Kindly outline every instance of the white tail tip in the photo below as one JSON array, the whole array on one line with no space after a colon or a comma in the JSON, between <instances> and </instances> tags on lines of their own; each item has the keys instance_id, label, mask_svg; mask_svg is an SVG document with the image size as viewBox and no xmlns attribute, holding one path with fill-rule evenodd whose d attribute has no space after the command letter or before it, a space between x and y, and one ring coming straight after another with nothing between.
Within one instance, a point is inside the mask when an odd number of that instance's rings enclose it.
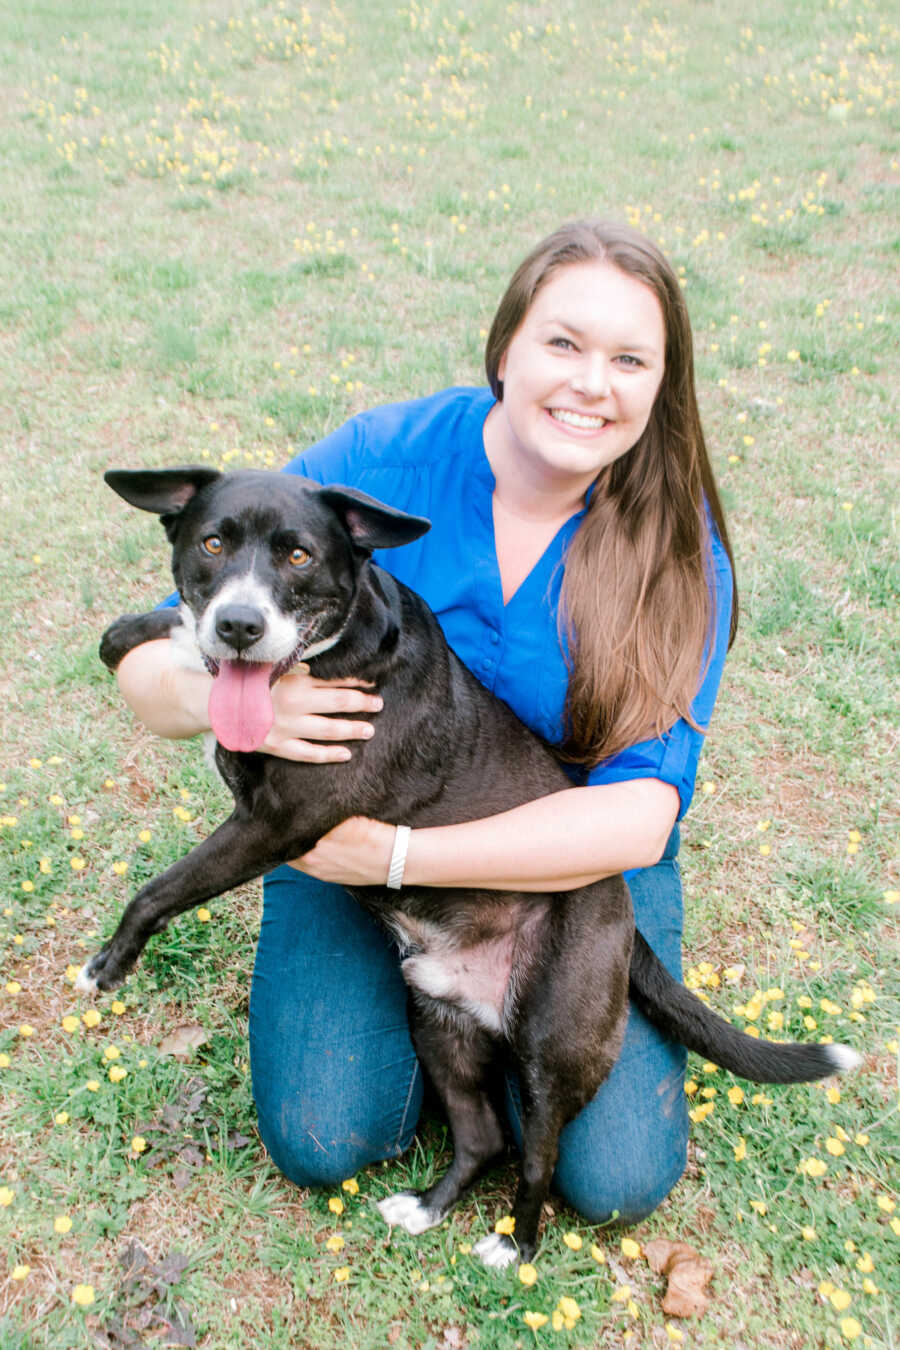
<instances>
[{"instance_id":1,"label":"white tail tip","mask_svg":"<svg viewBox=\"0 0 900 1350\"><path fill-rule=\"evenodd\" d=\"M844 1072L858 1068L863 1062L863 1057L856 1051L847 1045L836 1043L823 1046L829 1059L837 1072Z\"/></svg>"}]
</instances>

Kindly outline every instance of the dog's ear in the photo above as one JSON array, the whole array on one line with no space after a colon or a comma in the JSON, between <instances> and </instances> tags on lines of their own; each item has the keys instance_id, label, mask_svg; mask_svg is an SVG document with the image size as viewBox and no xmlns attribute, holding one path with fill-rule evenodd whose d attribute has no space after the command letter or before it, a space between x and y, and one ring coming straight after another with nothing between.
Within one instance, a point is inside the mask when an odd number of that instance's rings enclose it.
<instances>
[{"instance_id":1,"label":"dog's ear","mask_svg":"<svg viewBox=\"0 0 900 1350\"><path fill-rule=\"evenodd\" d=\"M328 486L321 489L319 497L337 512L356 546L367 551L398 546L414 541L430 530L430 521L392 508L360 491L347 487Z\"/></svg>"},{"instance_id":2,"label":"dog's ear","mask_svg":"<svg viewBox=\"0 0 900 1350\"><path fill-rule=\"evenodd\" d=\"M185 466L170 469L156 470L110 470L104 474L104 481L116 492L134 507L164 516L177 515L201 489L223 476L217 470L202 466Z\"/></svg>"}]
</instances>

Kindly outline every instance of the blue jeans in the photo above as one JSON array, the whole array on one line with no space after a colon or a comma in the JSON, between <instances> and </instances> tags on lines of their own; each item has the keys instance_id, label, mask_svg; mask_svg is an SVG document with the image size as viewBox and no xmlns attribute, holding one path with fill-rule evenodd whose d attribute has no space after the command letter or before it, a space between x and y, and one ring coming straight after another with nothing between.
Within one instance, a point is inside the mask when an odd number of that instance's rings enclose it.
<instances>
[{"instance_id":1,"label":"blue jeans","mask_svg":"<svg viewBox=\"0 0 900 1350\"><path fill-rule=\"evenodd\" d=\"M332 1186L375 1161L400 1156L412 1142L422 1102L423 1084L407 1023L407 994L394 948L383 932L342 888L317 882L284 865L265 879L263 915L252 986L249 1029L253 1087L262 1139L276 1165L299 1186ZM683 1083L686 1052L664 1037L631 1005L623 1051L593 1100L563 1129L553 1188L590 1223L605 1222L616 1212L623 1222L636 1223L661 1202L684 1171L688 1126ZM682 904L676 827L662 860L654 867L627 874L639 928L671 972L681 979ZM516 1085L507 1084L507 1107L513 1136L520 1141Z\"/></svg>"}]
</instances>

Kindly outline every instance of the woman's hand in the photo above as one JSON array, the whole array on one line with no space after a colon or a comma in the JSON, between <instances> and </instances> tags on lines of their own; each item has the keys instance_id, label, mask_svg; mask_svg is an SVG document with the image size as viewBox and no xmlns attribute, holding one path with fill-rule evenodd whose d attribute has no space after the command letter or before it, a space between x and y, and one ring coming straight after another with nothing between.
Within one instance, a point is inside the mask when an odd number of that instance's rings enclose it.
<instances>
[{"instance_id":1,"label":"woman's hand","mask_svg":"<svg viewBox=\"0 0 900 1350\"><path fill-rule=\"evenodd\" d=\"M301 664L277 681L271 690L275 721L260 749L264 752L294 761L313 763L348 761L353 751L338 742L371 739L375 729L371 722L348 718L339 714L359 713L372 714L381 710L384 701L365 682L357 680L320 680L310 675L308 666Z\"/></svg>"},{"instance_id":2,"label":"woman's hand","mask_svg":"<svg viewBox=\"0 0 900 1350\"><path fill-rule=\"evenodd\" d=\"M359 816L347 819L320 838L312 850L298 859L291 860L290 865L321 881L351 886L385 885L388 876L396 831L395 826Z\"/></svg>"}]
</instances>

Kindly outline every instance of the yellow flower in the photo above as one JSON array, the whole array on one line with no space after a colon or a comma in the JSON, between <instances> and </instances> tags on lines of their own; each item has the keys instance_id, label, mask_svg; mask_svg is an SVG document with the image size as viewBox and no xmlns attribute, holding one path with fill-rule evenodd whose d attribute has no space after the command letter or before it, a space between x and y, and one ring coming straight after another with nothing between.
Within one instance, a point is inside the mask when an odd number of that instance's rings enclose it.
<instances>
[{"instance_id":1,"label":"yellow flower","mask_svg":"<svg viewBox=\"0 0 900 1350\"><path fill-rule=\"evenodd\" d=\"M343 1202L339 1196L334 1196L329 1199L328 1203L328 1207L331 1212L337 1215L343 1214L344 1206Z\"/></svg>"},{"instance_id":2,"label":"yellow flower","mask_svg":"<svg viewBox=\"0 0 900 1350\"><path fill-rule=\"evenodd\" d=\"M828 1171L827 1164L822 1160L814 1157L803 1160L798 1166L797 1170L811 1177L820 1177Z\"/></svg>"},{"instance_id":3,"label":"yellow flower","mask_svg":"<svg viewBox=\"0 0 900 1350\"><path fill-rule=\"evenodd\" d=\"M828 1296L829 1300L834 1308L838 1311L843 1311L851 1305L852 1298L849 1292L839 1288L835 1288Z\"/></svg>"},{"instance_id":4,"label":"yellow flower","mask_svg":"<svg viewBox=\"0 0 900 1350\"><path fill-rule=\"evenodd\" d=\"M872 1257L868 1252L864 1252L862 1256L856 1261L856 1267L861 1273L870 1274L874 1269L874 1263Z\"/></svg>"},{"instance_id":5,"label":"yellow flower","mask_svg":"<svg viewBox=\"0 0 900 1350\"><path fill-rule=\"evenodd\" d=\"M91 1008L82 1013L82 1021L87 1028L92 1028L98 1025L101 1020L101 1014L95 1009Z\"/></svg>"},{"instance_id":6,"label":"yellow flower","mask_svg":"<svg viewBox=\"0 0 900 1350\"><path fill-rule=\"evenodd\" d=\"M63 1018L61 1023L62 1029L69 1033L76 1031L79 1027L80 1023L78 1018L73 1015L68 1015Z\"/></svg>"},{"instance_id":7,"label":"yellow flower","mask_svg":"<svg viewBox=\"0 0 900 1350\"><path fill-rule=\"evenodd\" d=\"M196 916L199 922L205 923L210 921L212 917L211 911L205 907L200 907L196 912Z\"/></svg>"},{"instance_id":8,"label":"yellow flower","mask_svg":"<svg viewBox=\"0 0 900 1350\"><path fill-rule=\"evenodd\" d=\"M0 1053L0 1068L5 1068L9 1067L11 1061L9 1057L6 1053Z\"/></svg>"},{"instance_id":9,"label":"yellow flower","mask_svg":"<svg viewBox=\"0 0 900 1350\"><path fill-rule=\"evenodd\" d=\"M11 1205L15 1197L15 1192L10 1188L6 1186L2 1186L0 1189L0 1206L7 1207Z\"/></svg>"},{"instance_id":10,"label":"yellow flower","mask_svg":"<svg viewBox=\"0 0 900 1350\"><path fill-rule=\"evenodd\" d=\"M683 1342L684 1337L683 1331L672 1323L666 1323L665 1328L669 1339L677 1343Z\"/></svg>"},{"instance_id":11,"label":"yellow flower","mask_svg":"<svg viewBox=\"0 0 900 1350\"><path fill-rule=\"evenodd\" d=\"M110 1061L119 1058L121 1053L117 1046L113 1044L111 1044L104 1048L103 1058Z\"/></svg>"},{"instance_id":12,"label":"yellow flower","mask_svg":"<svg viewBox=\"0 0 900 1350\"><path fill-rule=\"evenodd\" d=\"M830 1136L825 1143L826 1150L833 1156L837 1157L844 1153L845 1147L843 1143L838 1139Z\"/></svg>"},{"instance_id":13,"label":"yellow flower","mask_svg":"<svg viewBox=\"0 0 900 1350\"><path fill-rule=\"evenodd\" d=\"M70 866L73 870L78 871L82 870L86 867L86 862L84 858L78 855L70 857L69 862Z\"/></svg>"},{"instance_id":14,"label":"yellow flower","mask_svg":"<svg viewBox=\"0 0 900 1350\"><path fill-rule=\"evenodd\" d=\"M631 1298L632 1292L630 1285L625 1284L617 1287L611 1296L611 1302L626 1302Z\"/></svg>"},{"instance_id":15,"label":"yellow flower","mask_svg":"<svg viewBox=\"0 0 900 1350\"><path fill-rule=\"evenodd\" d=\"M85 1086L88 1091L95 1093L99 1090L100 1085L98 1080L92 1079L86 1082Z\"/></svg>"},{"instance_id":16,"label":"yellow flower","mask_svg":"<svg viewBox=\"0 0 900 1350\"><path fill-rule=\"evenodd\" d=\"M333 1253L339 1252L345 1246L345 1240L343 1236L336 1234L328 1238L325 1245L327 1250Z\"/></svg>"},{"instance_id":17,"label":"yellow flower","mask_svg":"<svg viewBox=\"0 0 900 1350\"><path fill-rule=\"evenodd\" d=\"M525 1323L533 1330L537 1330L548 1322L548 1315L537 1311L526 1311L523 1315Z\"/></svg>"},{"instance_id":18,"label":"yellow flower","mask_svg":"<svg viewBox=\"0 0 900 1350\"><path fill-rule=\"evenodd\" d=\"M728 1089L727 1095L730 1102L733 1106L741 1105L744 1100L744 1093L740 1086L735 1085Z\"/></svg>"},{"instance_id":19,"label":"yellow flower","mask_svg":"<svg viewBox=\"0 0 900 1350\"><path fill-rule=\"evenodd\" d=\"M67 1215L58 1215L54 1220L54 1231L58 1234L66 1234L72 1229L72 1219Z\"/></svg>"},{"instance_id":20,"label":"yellow flower","mask_svg":"<svg viewBox=\"0 0 900 1350\"><path fill-rule=\"evenodd\" d=\"M356 1195L359 1191L359 1187L357 1182L353 1177L342 1181L342 1189L352 1195Z\"/></svg>"},{"instance_id":21,"label":"yellow flower","mask_svg":"<svg viewBox=\"0 0 900 1350\"><path fill-rule=\"evenodd\" d=\"M54 1117L54 1122L58 1125L62 1126L68 1123L69 1119L69 1113L65 1111L59 1111Z\"/></svg>"},{"instance_id":22,"label":"yellow flower","mask_svg":"<svg viewBox=\"0 0 900 1350\"><path fill-rule=\"evenodd\" d=\"M854 1317L847 1317L840 1320L840 1328L842 1336L849 1341L857 1339L862 1331L861 1325Z\"/></svg>"},{"instance_id":23,"label":"yellow flower","mask_svg":"<svg viewBox=\"0 0 900 1350\"><path fill-rule=\"evenodd\" d=\"M123 1015L126 1011L126 1004L120 1000L114 1000L110 1006L110 1011L117 1015Z\"/></svg>"},{"instance_id":24,"label":"yellow flower","mask_svg":"<svg viewBox=\"0 0 900 1350\"><path fill-rule=\"evenodd\" d=\"M579 1234L572 1232L567 1232L563 1237L564 1243L572 1250L577 1251L581 1249L583 1244L583 1240Z\"/></svg>"},{"instance_id":25,"label":"yellow flower","mask_svg":"<svg viewBox=\"0 0 900 1350\"><path fill-rule=\"evenodd\" d=\"M349 1279L351 1271L349 1266L344 1266L334 1270L333 1277L336 1282L345 1282Z\"/></svg>"},{"instance_id":26,"label":"yellow flower","mask_svg":"<svg viewBox=\"0 0 900 1350\"><path fill-rule=\"evenodd\" d=\"M815 1228L808 1225L801 1230L804 1240L809 1241L817 1241L817 1234Z\"/></svg>"},{"instance_id":27,"label":"yellow flower","mask_svg":"<svg viewBox=\"0 0 900 1350\"><path fill-rule=\"evenodd\" d=\"M592 1244L590 1248L590 1254L593 1259L600 1264L604 1264L606 1261L606 1256L603 1250L595 1244Z\"/></svg>"},{"instance_id":28,"label":"yellow flower","mask_svg":"<svg viewBox=\"0 0 900 1350\"><path fill-rule=\"evenodd\" d=\"M21 1024L18 1030L20 1036L27 1039L34 1035L34 1028L27 1024Z\"/></svg>"},{"instance_id":29,"label":"yellow flower","mask_svg":"<svg viewBox=\"0 0 900 1350\"><path fill-rule=\"evenodd\" d=\"M896 1206L895 1201L890 1197L886 1195L878 1196L877 1205L883 1212L892 1213Z\"/></svg>"},{"instance_id":30,"label":"yellow flower","mask_svg":"<svg viewBox=\"0 0 900 1350\"><path fill-rule=\"evenodd\" d=\"M733 1146L733 1150L735 1161L744 1161L747 1152L746 1141L744 1137L740 1137L738 1143Z\"/></svg>"},{"instance_id":31,"label":"yellow flower","mask_svg":"<svg viewBox=\"0 0 900 1350\"><path fill-rule=\"evenodd\" d=\"M750 1206L754 1211L763 1216L767 1213L767 1204L763 1201L754 1199L749 1201Z\"/></svg>"},{"instance_id":32,"label":"yellow flower","mask_svg":"<svg viewBox=\"0 0 900 1350\"><path fill-rule=\"evenodd\" d=\"M136 1154L141 1154L147 1149L147 1140L142 1136L135 1135L131 1141L131 1150Z\"/></svg>"},{"instance_id":33,"label":"yellow flower","mask_svg":"<svg viewBox=\"0 0 900 1350\"><path fill-rule=\"evenodd\" d=\"M128 1070L119 1065L113 1064L108 1071L108 1078L114 1083L119 1083L127 1076Z\"/></svg>"},{"instance_id":34,"label":"yellow flower","mask_svg":"<svg viewBox=\"0 0 900 1350\"><path fill-rule=\"evenodd\" d=\"M581 1310L576 1300L568 1296L562 1296L556 1306L564 1318L576 1321L581 1317Z\"/></svg>"},{"instance_id":35,"label":"yellow flower","mask_svg":"<svg viewBox=\"0 0 900 1350\"><path fill-rule=\"evenodd\" d=\"M870 1136L863 1132L859 1132L854 1137L854 1142L861 1147L865 1147L869 1142Z\"/></svg>"},{"instance_id":36,"label":"yellow flower","mask_svg":"<svg viewBox=\"0 0 900 1350\"><path fill-rule=\"evenodd\" d=\"M14 1267L10 1275L11 1280L22 1281L27 1278L31 1268L26 1264L21 1264Z\"/></svg>"},{"instance_id":37,"label":"yellow flower","mask_svg":"<svg viewBox=\"0 0 900 1350\"><path fill-rule=\"evenodd\" d=\"M502 1217L496 1222L494 1231L499 1234L511 1235L514 1231L515 1225L515 1219L511 1216L507 1215Z\"/></svg>"},{"instance_id":38,"label":"yellow flower","mask_svg":"<svg viewBox=\"0 0 900 1350\"><path fill-rule=\"evenodd\" d=\"M831 1105L835 1105L839 1103L841 1099L840 1089L836 1087L831 1087L826 1090L826 1098Z\"/></svg>"},{"instance_id":39,"label":"yellow flower","mask_svg":"<svg viewBox=\"0 0 900 1350\"><path fill-rule=\"evenodd\" d=\"M639 1243L633 1239L625 1237L621 1239L620 1247L623 1256L629 1259L635 1259L641 1255L641 1247Z\"/></svg>"},{"instance_id":40,"label":"yellow flower","mask_svg":"<svg viewBox=\"0 0 900 1350\"><path fill-rule=\"evenodd\" d=\"M86 1307L92 1305L95 1299L95 1294L93 1286L86 1284L78 1284L73 1289L71 1297L72 1302L79 1306Z\"/></svg>"},{"instance_id":41,"label":"yellow flower","mask_svg":"<svg viewBox=\"0 0 900 1350\"><path fill-rule=\"evenodd\" d=\"M521 1263L518 1268L518 1278L524 1285L529 1286L533 1285L538 1279L538 1273L534 1265L530 1263Z\"/></svg>"}]
</instances>

